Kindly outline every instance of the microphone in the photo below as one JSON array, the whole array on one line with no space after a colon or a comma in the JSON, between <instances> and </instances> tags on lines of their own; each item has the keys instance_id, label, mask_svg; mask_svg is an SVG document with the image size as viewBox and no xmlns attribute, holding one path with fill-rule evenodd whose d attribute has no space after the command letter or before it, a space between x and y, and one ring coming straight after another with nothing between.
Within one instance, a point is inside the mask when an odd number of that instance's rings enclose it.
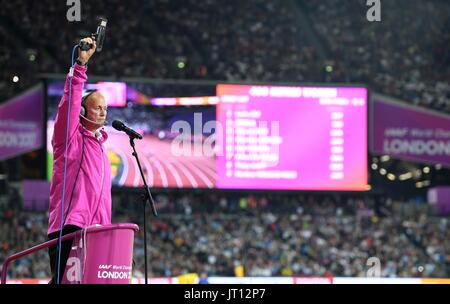
<instances>
[{"instance_id":1,"label":"microphone","mask_svg":"<svg viewBox=\"0 0 450 304\"><path fill-rule=\"evenodd\" d=\"M97 28L97 31L91 35L92 37L96 42L97 46L96 50L97 52L101 52L103 47L103 43L105 38L106 32L107 19L105 18L100 18L100 22ZM91 49L93 45L82 41L79 44L80 49L84 51Z\"/></svg>"},{"instance_id":2,"label":"microphone","mask_svg":"<svg viewBox=\"0 0 450 304\"><path fill-rule=\"evenodd\" d=\"M122 122L118 120L114 120L112 124L113 128L119 131L123 131L124 132L130 137L134 139L142 139L142 135L141 135L132 129L128 127Z\"/></svg>"}]
</instances>

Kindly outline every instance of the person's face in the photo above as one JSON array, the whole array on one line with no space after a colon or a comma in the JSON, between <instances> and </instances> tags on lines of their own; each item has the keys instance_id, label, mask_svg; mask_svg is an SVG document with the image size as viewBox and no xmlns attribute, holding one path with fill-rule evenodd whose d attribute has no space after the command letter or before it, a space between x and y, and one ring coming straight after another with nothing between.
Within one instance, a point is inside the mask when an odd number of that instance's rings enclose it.
<instances>
[{"instance_id":1,"label":"person's face","mask_svg":"<svg viewBox=\"0 0 450 304\"><path fill-rule=\"evenodd\" d=\"M107 113L107 108L106 101L104 97L101 93L97 92L94 92L94 93L90 95L86 101L86 109L87 113L86 117L90 120L94 121L100 124L102 124L106 121Z\"/></svg>"}]
</instances>

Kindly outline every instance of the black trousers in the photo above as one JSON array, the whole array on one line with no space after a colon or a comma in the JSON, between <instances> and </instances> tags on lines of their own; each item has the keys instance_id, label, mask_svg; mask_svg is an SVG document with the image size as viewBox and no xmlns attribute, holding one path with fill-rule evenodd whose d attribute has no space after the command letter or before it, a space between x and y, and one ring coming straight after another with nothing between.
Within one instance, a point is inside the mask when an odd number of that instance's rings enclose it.
<instances>
[{"instance_id":1,"label":"black trousers","mask_svg":"<svg viewBox=\"0 0 450 304\"><path fill-rule=\"evenodd\" d=\"M71 249L73 241L73 239L69 239L61 242L61 250L60 269L59 280L58 284L60 283L63 277L65 270L67 261L70 254ZM48 251L50 259L50 269L51 267L52 278L49 284L56 284L57 280L58 272L58 244L53 246L49 247ZM83 229L79 227L72 225L65 225L62 231L62 235L65 235ZM60 232L59 230L48 235L48 240L59 238Z\"/></svg>"}]
</instances>

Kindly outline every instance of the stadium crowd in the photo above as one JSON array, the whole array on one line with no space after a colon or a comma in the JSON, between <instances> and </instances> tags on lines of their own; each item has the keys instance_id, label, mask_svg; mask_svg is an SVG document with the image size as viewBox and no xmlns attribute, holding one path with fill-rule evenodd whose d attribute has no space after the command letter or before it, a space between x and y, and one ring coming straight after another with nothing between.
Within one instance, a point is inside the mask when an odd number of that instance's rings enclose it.
<instances>
[{"instance_id":1,"label":"stadium crowd","mask_svg":"<svg viewBox=\"0 0 450 304\"><path fill-rule=\"evenodd\" d=\"M387 2L382 4L382 22L368 22L366 18L367 6L364 0L344 1L333 0L268 2L262 0L217 2L213 0L199 2L194 0L176 1L111 1L82 2L81 22L67 22L66 15L68 7L65 2L44 0L39 2L27 1L5 3L0 13L1 25L0 38L13 37L0 52L0 63L6 66L1 75L2 99L10 97L38 79L37 71L43 73L66 73L72 48L79 37L89 35L96 25L96 18L108 12L108 35L105 41L105 50L94 59L90 69L91 75L103 75L109 77L142 77L172 79L205 79L235 81L263 81L300 83L323 82L346 83L353 82L366 84L375 91L403 99L412 104L450 112L449 56L446 50L450 38L448 31L450 8L448 1L436 0L424 2L418 0ZM41 39L49 36L54 24L58 24L58 34L49 39ZM12 85L11 77L17 73L21 81ZM30 51L35 55L32 63L21 59L30 57ZM26 43L28 48L20 47Z\"/></svg>"},{"instance_id":2,"label":"stadium crowd","mask_svg":"<svg viewBox=\"0 0 450 304\"><path fill-rule=\"evenodd\" d=\"M367 9L366 1L312 0L314 1L298 1L303 4L310 17L314 22L314 27L329 49L330 60L338 61L337 68L346 69L342 72L348 82L357 82L368 83L375 91L399 98L416 105L448 112L450 111L450 57L446 49L450 39L448 28L450 24L450 6L448 2L442 1L387 1L382 3L382 11L381 22L368 22L365 13ZM330 74L332 81L343 81L332 76L339 74Z\"/></svg>"},{"instance_id":3,"label":"stadium crowd","mask_svg":"<svg viewBox=\"0 0 450 304\"><path fill-rule=\"evenodd\" d=\"M245 276L364 277L367 271L366 261L372 256L381 259L381 277L450 277L450 241L448 217L438 217L430 213L419 212L403 214L395 209L391 199L362 196L320 195L294 194L290 195L266 194L227 195L219 193L177 193L165 192L156 194L157 206L160 216L156 218L148 216L148 269L150 277L172 277L188 273L204 273L210 276L235 276L238 267L242 267ZM47 216L45 212L20 210L17 203L20 198L15 193L8 202L2 204L0 237L1 243L0 262L13 253L33 246L46 240ZM11 265L8 272L10 278L44 278L49 276L48 256L45 250L19 260ZM142 207L138 196L121 192L113 194L113 222L130 222L142 225ZM140 230L135 237L134 260L134 277L144 277L144 232Z\"/></svg>"},{"instance_id":4,"label":"stadium crowd","mask_svg":"<svg viewBox=\"0 0 450 304\"><path fill-rule=\"evenodd\" d=\"M310 0L266 1L262 0L198 1L136 0L82 1L81 22L68 22L66 1L41 0L37 1L5 1L0 13L0 103L40 81L40 73L67 73L73 45L82 37L90 34L97 25L96 17L107 13L108 29L103 52L95 56L89 66L89 76L99 75L111 78L138 77L160 79L306 83L363 83L376 92L399 98L411 104L450 113L450 54L447 49L450 42L450 3L445 0L413 0L383 1L381 22L367 22L367 1ZM430 212L400 213L390 199L357 195L257 194L162 192L156 195L160 217L149 219L149 275L153 277L169 277L191 272L205 273L209 276L233 276L241 265L246 276L366 276L368 257L378 257L381 261L383 277L450 277L450 225L448 217L439 217ZM11 254L45 241L48 216L45 211L23 210L19 192L10 186L7 193L0 194L0 264ZM137 81L132 86L149 97L157 97L209 95L214 91L205 84L150 84ZM49 278L48 254L45 250L12 263L8 273L10 278ZM113 222L132 222L143 226L140 198L124 192L113 195ZM167 118L126 108L121 115L164 128ZM143 277L144 266L143 230L135 238L135 277ZM55 108L47 113L54 118Z\"/></svg>"}]
</instances>

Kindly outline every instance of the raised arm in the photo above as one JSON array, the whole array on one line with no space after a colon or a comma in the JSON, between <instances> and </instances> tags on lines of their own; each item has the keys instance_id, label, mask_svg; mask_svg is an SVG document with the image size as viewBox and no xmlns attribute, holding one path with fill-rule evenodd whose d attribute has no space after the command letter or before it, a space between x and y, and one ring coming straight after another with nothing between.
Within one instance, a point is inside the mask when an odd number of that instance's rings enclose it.
<instances>
[{"instance_id":1,"label":"raised arm","mask_svg":"<svg viewBox=\"0 0 450 304\"><path fill-rule=\"evenodd\" d=\"M67 115L69 102L70 80L70 74L67 75L64 88L64 93L58 106L58 110L54 127L54 134L52 140L52 144L54 147L65 144L66 132L66 128L69 127L69 140L74 135L79 123L79 115L81 107L81 101L84 84L87 80L86 70L87 72L87 64L90 58L96 50L96 42L90 38L85 38L81 41L85 41L93 45L93 47L87 51L83 51L79 50L77 62L74 66L72 81L70 101L70 111L69 116ZM69 117L69 124L67 127L68 118Z\"/></svg>"}]
</instances>

